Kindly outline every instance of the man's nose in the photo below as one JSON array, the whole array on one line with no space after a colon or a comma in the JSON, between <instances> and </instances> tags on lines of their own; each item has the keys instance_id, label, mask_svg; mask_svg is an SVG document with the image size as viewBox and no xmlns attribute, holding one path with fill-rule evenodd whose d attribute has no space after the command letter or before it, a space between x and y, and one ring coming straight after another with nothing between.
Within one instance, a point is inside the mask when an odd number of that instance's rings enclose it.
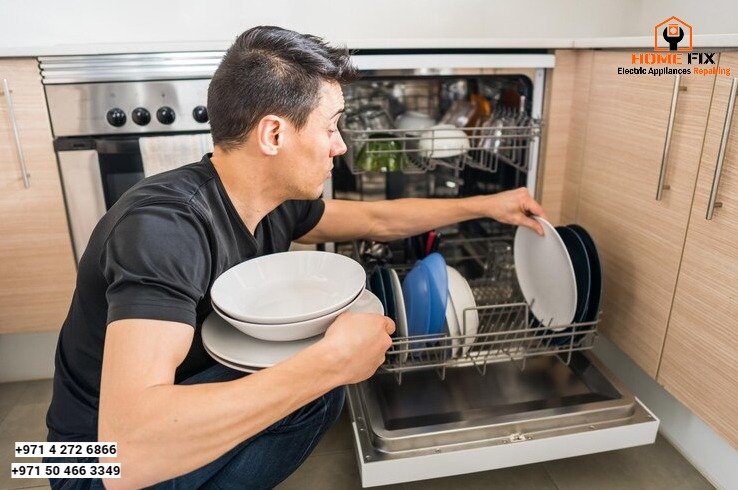
<instances>
[{"instance_id":1,"label":"man's nose","mask_svg":"<svg viewBox=\"0 0 738 490\"><path fill-rule=\"evenodd\" d=\"M347 150L347 147L340 132L338 132L336 140L332 146L331 151L331 157L339 156L345 154Z\"/></svg>"}]
</instances>

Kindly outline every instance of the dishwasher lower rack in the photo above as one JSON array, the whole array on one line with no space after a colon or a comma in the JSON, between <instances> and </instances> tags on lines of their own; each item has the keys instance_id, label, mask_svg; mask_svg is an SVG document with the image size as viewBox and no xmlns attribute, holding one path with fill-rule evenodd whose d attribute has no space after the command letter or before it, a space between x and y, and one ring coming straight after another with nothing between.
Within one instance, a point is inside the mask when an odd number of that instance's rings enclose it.
<instances>
[{"instance_id":1,"label":"dishwasher lower rack","mask_svg":"<svg viewBox=\"0 0 738 490\"><path fill-rule=\"evenodd\" d=\"M404 373L421 370L435 370L441 380L445 379L448 368L473 367L479 374L486 375L489 364L521 360L521 369L525 369L527 358L557 354L565 364L569 364L574 353L592 348L596 338L599 319L592 321L555 326L538 324L530 312L529 304L523 302L508 304L480 306L464 310L460 335L443 334L394 338L380 371L393 374L398 383L402 383ZM469 326L473 323L477 327L473 333ZM478 322L472 322L472 318L478 318Z\"/></svg>"},{"instance_id":2,"label":"dishwasher lower rack","mask_svg":"<svg viewBox=\"0 0 738 490\"><path fill-rule=\"evenodd\" d=\"M347 387L348 400L362 485L366 487L435 478L533 463L654 443L660 421L636 398L588 351L572 352L569 364L562 362L561 355L536 356L528 359L526 370L519 369L522 361L488 364L486 376L480 376L475 366L447 367L445 381L426 369L406 372L404 383L397 384L393 373L381 372L364 382Z\"/></svg>"}]
</instances>

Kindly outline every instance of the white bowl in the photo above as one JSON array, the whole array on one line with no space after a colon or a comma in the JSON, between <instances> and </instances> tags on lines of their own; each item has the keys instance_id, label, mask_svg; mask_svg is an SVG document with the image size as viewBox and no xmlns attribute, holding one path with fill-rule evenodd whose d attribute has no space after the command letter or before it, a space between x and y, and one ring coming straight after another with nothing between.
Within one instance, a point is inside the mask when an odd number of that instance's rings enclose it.
<instances>
[{"instance_id":1,"label":"white bowl","mask_svg":"<svg viewBox=\"0 0 738 490\"><path fill-rule=\"evenodd\" d=\"M214 311L203 322L201 332L203 347L219 358L234 364L251 368L268 368L290 357L324 338L319 335L307 339L283 342L272 342L260 340L244 334L231 326ZM364 290L359 300L350 308L350 312L358 313L383 314L383 306L379 299L368 290Z\"/></svg>"},{"instance_id":2,"label":"white bowl","mask_svg":"<svg viewBox=\"0 0 738 490\"><path fill-rule=\"evenodd\" d=\"M396 117L395 126L398 129L408 131L417 131L426 129L435 125L435 120L427 114L416 111L408 111Z\"/></svg>"},{"instance_id":3,"label":"white bowl","mask_svg":"<svg viewBox=\"0 0 738 490\"><path fill-rule=\"evenodd\" d=\"M211 289L211 301L225 314L235 319L251 323L272 324L293 323L318 318L329 314L349 304L364 289L366 277L363 267L351 258L339 254L319 251L294 251L267 255L248 260L227 270L216 279Z\"/></svg>"},{"instance_id":4,"label":"white bowl","mask_svg":"<svg viewBox=\"0 0 738 490\"><path fill-rule=\"evenodd\" d=\"M464 131L452 125L446 124L433 126L421 134L419 142L420 155L433 158L448 158L458 156L467 152L470 148L468 137Z\"/></svg>"},{"instance_id":5,"label":"white bowl","mask_svg":"<svg viewBox=\"0 0 738 490\"><path fill-rule=\"evenodd\" d=\"M255 323L240 321L229 316L221 310L213 303L214 311L230 324L242 332L258 339L270 341L289 341L305 339L311 337L321 334L326 331L332 322L342 313L353 306L362 296L361 291L351 302L335 311L323 316L313 319L290 323L274 324Z\"/></svg>"}]
</instances>

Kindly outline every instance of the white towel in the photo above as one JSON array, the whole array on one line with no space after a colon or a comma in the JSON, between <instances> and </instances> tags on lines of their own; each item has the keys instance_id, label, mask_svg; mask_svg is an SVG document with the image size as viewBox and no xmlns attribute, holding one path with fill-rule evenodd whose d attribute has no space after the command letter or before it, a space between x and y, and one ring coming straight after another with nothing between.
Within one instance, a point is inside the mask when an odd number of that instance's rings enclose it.
<instances>
[{"instance_id":1,"label":"white towel","mask_svg":"<svg viewBox=\"0 0 738 490\"><path fill-rule=\"evenodd\" d=\"M147 177L191 163L199 161L205 153L213 152L213 145L210 133L202 133L198 134L169 136L143 137L139 139L140 152L142 157L145 178Z\"/></svg>"}]
</instances>

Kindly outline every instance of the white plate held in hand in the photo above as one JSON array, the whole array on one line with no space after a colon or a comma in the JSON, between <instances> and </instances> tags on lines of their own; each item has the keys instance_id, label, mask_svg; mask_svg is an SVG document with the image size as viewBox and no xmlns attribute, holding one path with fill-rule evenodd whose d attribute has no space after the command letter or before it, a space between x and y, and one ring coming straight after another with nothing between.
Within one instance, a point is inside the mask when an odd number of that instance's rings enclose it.
<instances>
[{"instance_id":1,"label":"white plate held in hand","mask_svg":"<svg viewBox=\"0 0 738 490\"><path fill-rule=\"evenodd\" d=\"M212 353L208 348L204 346L204 350L217 362L231 369L248 373L252 373L256 372L260 370L260 368L255 368L246 366L242 366L234 363L229 362Z\"/></svg>"}]
</instances>

